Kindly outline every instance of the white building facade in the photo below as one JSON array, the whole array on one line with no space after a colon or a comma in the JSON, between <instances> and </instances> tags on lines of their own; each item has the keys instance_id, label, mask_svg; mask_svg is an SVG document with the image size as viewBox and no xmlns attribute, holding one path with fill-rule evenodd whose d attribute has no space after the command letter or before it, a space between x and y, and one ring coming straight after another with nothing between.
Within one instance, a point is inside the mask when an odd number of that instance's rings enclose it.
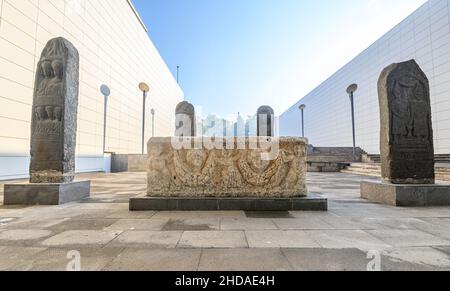
<instances>
[{"instance_id":1,"label":"white building facade","mask_svg":"<svg viewBox=\"0 0 450 291\"><path fill-rule=\"evenodd\" d=\"M305 133L311 144L318 147L345 147L352 146L352 130L350 101L345 88L354 83L358 84L359 89L355 94L355 116L357 145L370 153L379 154L380 124L377 85L378 79L383 69L390 64L415 59L427 75L430 81L431 97L436 154L450 154L450 0L430 0L398 25L314 90L294 105L286 112L280 116L280 135L300 136L302 127L300 105L305 103Z\"/></svg>"},{"instance_id":2,"label":"white building facade","mask_svg":"<svg viewBox=\"0 0 450 291\"><path fill-rule=\"evenodd\" d=\"M174 132L176 105L184 99L182 91L147 34L147 29L129 0L0 0L0 180L28 177L30 142L31 109L33 97L34 75L41 52L49 39L61 36L66 38L73 43L80 53L80 90L78 116L77 149L77 172L104 171L103 135L104 117L104 99L99 89L102 84L106 84L111 90L107 112L106 151L121 154L141 153L143 96L138 87L139 82L145 82L150 86L146 106L147 110L145 142L152 136L152 120L151 109L155 109L155 136L172 136Z\"/></svg>"}]
</instances>

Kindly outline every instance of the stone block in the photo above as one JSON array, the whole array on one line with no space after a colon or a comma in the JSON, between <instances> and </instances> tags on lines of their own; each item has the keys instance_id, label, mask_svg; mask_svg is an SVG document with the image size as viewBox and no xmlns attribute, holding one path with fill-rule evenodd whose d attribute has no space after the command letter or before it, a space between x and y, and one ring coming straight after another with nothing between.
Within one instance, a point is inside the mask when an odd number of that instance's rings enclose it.
<instances>
[{"instance_id":1,"label":"stone block","mask_svg":"<svg viewBox=\"0 0 450 291\"><path fill-rule=\"evenodd\" d=\"M38 184L12 184L4 186L4 205L59 205L75 201L79 201L89 197L90 195L90 181L78 181L76 182L57 184L46 184L42 183Z\"/></svg>"},{"instance_id":2,"label":"stone block","mask_svg":"<svg viewBox=\"0 0 450 291\"><path fill-rule=\"evenodd\" d=\"M314 195L308 197L286 198L275 198L271 199L255 198L206 198L166 197L150 197L134 198L130 199L130 210L133 211L324 211L328 210L328 206L327 199Z\"/></svg>"},{"instance_id":3,"label":"stone block","mask_svg":"<svg viewBox=\"0 0 450 291\"><path fill-rule=\"evenodd\" d=\"M307 140L298 138L285 138L273 139L268 137L251 139L231 138L232 139L215 138L213 142L216 147L209 149L202 138L184 138L183 143L189 148L174 149L174 138L168 138L152 138L148 144L149 159L148 168L148 183L147 194L151 197L221 198L284 198L303 197L307 196L306 179L306 154ZM255 141L269 145L269 149L252 149ZM194 148L190 148L191 145L201 145Z\"/></svg>"},{"instance_id":4,"label":"stone block","mask_svg":"<svg viewBox=\"0 0 450 291\"><path fill-rule=\"evenodd\" d=\"M428 206L450 206L450 185L427 185L429 184L421 185L401 185L377 182L363 182L361 185L361 197L369 200L373 202L385 204L393 206L413 207Z\"/></svg>"}]
</instances>

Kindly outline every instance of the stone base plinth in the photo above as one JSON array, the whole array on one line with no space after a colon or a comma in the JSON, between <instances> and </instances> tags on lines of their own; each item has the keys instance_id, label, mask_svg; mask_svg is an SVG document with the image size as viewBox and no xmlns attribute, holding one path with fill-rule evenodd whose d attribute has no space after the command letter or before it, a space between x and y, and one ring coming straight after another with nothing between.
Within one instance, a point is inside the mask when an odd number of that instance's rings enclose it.
<instances>
[{"instance_id":1,"label":"stone base plinth","mask_svg":"<svg viewBox=\"0 0 450 291\"><path fill-rule=\"evenodd\" d=\"M378 182L363 182L361 185L361 197L370 201L395 206L405 207L436 206L446 206L450 205L450 185L404 185L390 184Z\"/></svg>"},{"instance_id":2,"label":"stone base plinth","mask_svg":"<svg viewBox=\"0 0 450 291\"><path fill-rule=\"evenodd\" d=\"M328 211L328 199L312 194L307 197L291 198L266 199L258 198L178 198L170 197L166 198L156 197L150 197L134 198L130 199L130 210L133 211Z\"/></svg>"},{"instance_id":3,"label":"stone base plinth","mask_svg":"<svg viewBox=\"0 0 450 291\"><path fill-rule=\"evenodd\" d=\"M90 196L90 188L91 184L90 181L77 181L77 182L58 184L10 184L4 186L4 205L59 205L71 202L82 200Z\"/></svg>"}]
</instances>

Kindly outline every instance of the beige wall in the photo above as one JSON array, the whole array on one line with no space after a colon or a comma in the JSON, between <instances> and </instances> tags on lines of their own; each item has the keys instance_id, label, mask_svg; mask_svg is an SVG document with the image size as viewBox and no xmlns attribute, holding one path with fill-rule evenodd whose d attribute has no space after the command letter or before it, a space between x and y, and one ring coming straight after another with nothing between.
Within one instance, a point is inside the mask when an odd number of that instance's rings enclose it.
<instances>
[{"instance_id":1,"label":"beige wall","mask_svg":"<svg viewBox=\"0 0 450 291\"><path fill-rule=\"evenodd\" d=\"M15 162L28 164L31 110L35 67L41 52L47 41L53 37L62 36L73 42L80 52L80 88L78 124L78 139L77 150L79 171L97 170L102 166L103 122L103 97L99 91L99 86L104 83L110 86L112 93L109 100L107 123L107 151L122 153L141 153L142 95L138 88L138 83L143 81L148 83L151 88L147 105L147 126L146 141L151 135L151 118L150 109L155 107L156 113L155 131L157 136L168 136L173 134L175 105L183 99L183 94L127 0L0 0L0 176L22 174L24 166L18 166L14 173L5 168L5 164Z\"/></svg>"},{"instance_id":2,"label":"beige wall","mask_svg":"<svg viewBox=\"0 0 450 291\"><path fill-rule=\"evenodd\" d=\"M433 123L436 154L450 154L450 0L430 0L368 48L297 103L281 116L280 121L281 135L297 136L301 135L301 113L298 108L300 104L306 104L305 115L305 131L310 143L318 147L345 147L352 146L352 128L350 102L345 89L352 83L356 83L360 86L355 94L355 113L357 145L370 153L379 154L380 124L377 82L382 70L390 64L409 60L414 58L426 73L430 82Z\"/></svg>"}]
</instances>

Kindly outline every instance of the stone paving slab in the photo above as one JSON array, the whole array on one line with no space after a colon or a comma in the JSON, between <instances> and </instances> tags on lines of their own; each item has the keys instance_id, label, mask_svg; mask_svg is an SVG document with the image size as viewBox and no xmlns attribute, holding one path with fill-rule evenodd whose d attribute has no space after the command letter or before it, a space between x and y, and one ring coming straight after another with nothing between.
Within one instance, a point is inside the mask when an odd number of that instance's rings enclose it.
<instances>
[{"instance_id":1,"label":"stone paving slab","mask_svg":"<svg viewBox=\"0 0 450 291\"><path fill-rule=\"evenodd\" d=\"M178 244L178 248L247 248L248 244L246 238L245 233L241 231L207 231L209 232L201 231L187 231L183 233L183 234Z\"/></svg>"},{"instance_id":2,"label":"stone paving slab","mask_svg":"<svg viewBox=\"0 0 450 291\"><path fill-rule=\"evenodd\" d=\"M202 251L201 249L152 249L126 249L116 258L104 268L104 270L113 271L197 271Z\"/></svg>"},{"instance_id":3,"label":"stone paving slab","mask_svg":"<svg viewBox=\"0 0 450 291\"><path fill-rule=\"evenodd\" d=\"M14 266L13 269L19 271L66 271L73 266L74 259L74 250L69 249L50 248L31 256L28 260L19 263ZM80 257L80 270L85 271L101 271L123 251L123 248L80 248L75 251L78 252Z\"/></svg>"},{"instance_id":4,"label":"stone paving slab","mask_svg":"<svg viewBox=\"0 0 450 291\"><path fill-rule=\"evenodd\" d=\"M118 210L107 216L104 218L111 219L150 219L157 213L153 211L133 212L132 212L127 209L122 209L124 210Z\"/></svg>"},{"instance_id":5,"label":"stone paving slab","mask_svg":"<svg viewBox=\"0 0 450 291\"><path fill-rule=\"evenodd\" d=\"M417 218L364 218L357 221L371 227L370 230L396 229L401 230L427 229L433 228L433 225L421 219Z\"/></svg>"},{"instance_id":6,"label":"stone paving slab","mask_svg":"<svg viewBox=\"0 0 450 291\"><path fill-rule=\"evenodd\" d=\"M426 247L411 247L409 248L399 248L383 251L383 257L382 262L384 266L384 270L391 271L405 270L410 271L420 271L443 270L450 271L450 256L446 253L436 248Z\"/></svg>"},{"instance_id":7,"label":"stone paving slab","mask_svg":"<svg viewBox=\"0 0 450 291\"><path fill-rule=\"evenodd\" d=\"M0 271L17 270L16 266L20 264L26 263L31 261L33 256L46 250L46 248L30 247L23 247L11 246L9 247L0 247Z\"/></svg>"},{"instance_id":8,"label":"stone paving slab","mask_svg":"<svg viewBox=\"0 0 450 291\"><path fill-rule=\"evenodd\" d=\"M288 271L292 269L288 261L281 250L281 249L208 249L203 250L198 270L201 271Z\"/></svg>"},{"instance_id":9,"label":"stone paving slab","mask_svg":"<svg viewBox=\"0 0 450 291\"><path fill-rule=\"evenodd\" d=\"M113 224L106 229L111 230L116 230L120 231L133 230L152 230L157 231L162 230L164 226L169 222L169 218L152 218L150 219L122 219L118 220Z\"/></svg>"},{"instance_id":10,"label":"stone paving slab","mask_svg":"<svg viewBox=\"0 0 450 291\"><path fill-rule=\"evenodd\" d=\"M387 230L379 230L367 231L367 232L383 241L392 246L397 247L409 247L432 246L441 246L450 245L450 241L446 240L418 230L405 230L389 229Z\"/></svg>"},{"instance_id":11,"label":"stone paving slab","mask_svg":"<svg viewBox=\"0 0 450 291\"><path fill-rule=\"evenodd\" d=\"M338 249L353 248L365 250L373 250L384 249L392 246L373 236L367 232L362 230L322 230L320 231L308 231L308 233L313 240L317 242L319 246L323 248L332 249Z\"/></svg>"},{"instance_id":12,"label":"stone paving slab","mask_svg":"<svg viewBox=\"0 0 450 291\"><path fill-rule=\"evenodd\" d=\"M273 219L274 223L278 226L279 229L284 230L318 230L335 229L331 225L327 223L322 219L318 217L307 217L309 218L293 219Z\"/></svg>"},{"instance_id":13,"label":"stone paving slab","mask_svg":"<svg viewBox=\"0 0 450 291\"><path fill-rule=\"evenodd\" d=\"M250 248L318 248L320 247L310 234L304 231L246 231L246 235Z\"/></svg>"},{"instance_id":14,"label":"stone paving slab","mask_svg":"<svg viewBox=\"0 0 450 291\"><path fill-rule=\"evenodd\" d=\"M0 232L0 246L36 246L39 241L46 238L50 237L53 233L47 230L33 229L16 229L12 230L8 229Z\"/></svg>"},{"instance_id":15,"label":"stone paving slab","mask_svg":"<svg viewBox=\"0 0 450 291\"><path fill-rule=\"evenodd\" d=\"M222 218L220 222L220 229L226 231L235 230L239 231L240 230L277 230L278 228L274 222L270 219L265 219L243 218Z\"/></svg>"},{"instance_id":16,"label":"stone paving slab","mask_svg":"<svg viewBox=\"0 0 450 291\"><path fill-rule=\"evenodd\" d=\"M9 222L10 223L6 223L2 226L6 229L25 229L23 230L30 229L47 229L65 222L71 220L68 218L44 219L26 218L25 218L21 218L23 219L14 219Z\"/></svg>"},{"instance_id":17,"label":"stone paving slab","mask_svg":"<svg viewBox=\"0 0 450 291\"><path fill-rule=\"evenodd\" d=\"M195 218L193 219L171 219L163 226L162 230L167 231L205 231L220 230L221 220L220 218Z\"/></svg>"},{"instance_id":18,"label":"stone paving slab","mask_svg":"<svg viewBox=\"0 0 450 291\"><path fill-rule=\"evenodd\" d=\"M148 249L155 248L161 249L168 248L175 248L180 240L183 232L179 231L125 231L115 239L109 243L107 247L137 248L144 248Z\"/></svg>"},{"instance_id":19,"label":"stone paving slab","mask_svg":"<svg viewBox=\"0 0 450 291\"><path fill-rule=\"evenodd\" d=\"M289 262L292 266L293 270L298 271L366 271L369 261L367 258L367 253L357 249L329 249L315 248L313 249L283 249L282 251Z\"/></svg>"},{"instance_id":20,"label":"stone paving slab","mask_svg":"<svg viewBox=\"0 0 450 291\"><path fill-rule=\"evenodd\" d=\"M91 230L97 230L99 231L107 229L112 225L117 222L117 219L68 219L70 220L65 220L57 224L48 227L46 228L55 232L63 232L68 229Z\"/></svg>"},{"instance_id":21,"label":"stone paving slab","mask_svg":"<svg viewBox=\"0 0 450 291\"><path fill-rule=\"evenodd\" d=\"M53 247L81 247L85 246L100 247L106 245L122 233L119 231L104 231L82 230L71 230L59 234L45 240L41 244L42 246Z\"/></svg>"}]
</instances>

